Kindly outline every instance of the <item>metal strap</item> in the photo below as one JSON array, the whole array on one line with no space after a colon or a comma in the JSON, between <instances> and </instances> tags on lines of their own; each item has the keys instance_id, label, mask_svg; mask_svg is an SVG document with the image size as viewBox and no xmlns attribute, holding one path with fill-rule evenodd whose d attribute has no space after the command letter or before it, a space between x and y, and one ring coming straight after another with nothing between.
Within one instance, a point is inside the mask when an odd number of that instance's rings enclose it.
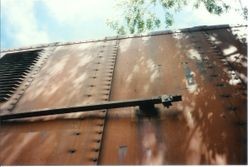
<instances>
[{"instance_id":1,"label":"metal strap","mask_svg":"<svg viewBox=\"0 0 250 167\"><path fill-rule=\"evenodd\" d=\"M61 114L77 112L84 112L96 110L110 109L117 108L128 107L137 106L141 107L151 105L163 103L162 104L167 107L171 106L172 102L175 102L183 100L182 99L180 95L175 96L161 95L163 96L159 96L147 99L137 99L122 101L115 101L105 102L97 104L86 105L82 106L64 108L50 109L34 111L18 113L13 114L1 115L0 118L1 121L6 120L22 118L33 117L50 115Z\"/></svg>"}]
</instances>

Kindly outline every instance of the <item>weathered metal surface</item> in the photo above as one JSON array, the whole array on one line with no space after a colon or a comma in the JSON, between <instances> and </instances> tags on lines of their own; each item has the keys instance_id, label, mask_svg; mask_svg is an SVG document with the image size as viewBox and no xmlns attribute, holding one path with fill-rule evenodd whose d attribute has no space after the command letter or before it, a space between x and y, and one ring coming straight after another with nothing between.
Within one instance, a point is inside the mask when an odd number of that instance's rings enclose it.
<instances>
[{"instance_id":1,"label":"weathered metal surface","mask_svg":"<svg viewBox=\"0 0 250 167\"><path fill-rule=\"evenodd\" d=\"M57 47L30 86L29 86L16 106L10 113L19 113L25 111L48 108L67 107L109 100L109 96L113 70L115 61L117 46L116 41L104 42L98 43L86 44L71 46ZM23 132L18 131L13 135L21 142L17 142L17 145L10 145L14 141L4 139L1 143L2 152L1 153L1 161L4 164L90 164L96 164L98 160L102 137L102 134L106 113L105 109L103 112L81 113L77 113L60 116L49 116L41 118L32 118L21 121L21 125L27 130ZM2 127L1 136L5 136L12 135L13 128L20 127L14 122L5 123ZM34 147L31 143L36 143L41 141L41 147ZM40 160L29 158L35 155L39 155ZM43 130L45 124L50 124L49 129ZM12 156L8 156L8 151L12 151ZM34 126L34 132L29 127ZM23 148L20 150L16 148L21 147Z\"/></svg>"},{"instance_id":2,"label":"weathered metal surface","mask_svg":"<svg viewBox=\"0 0 250 167\"><path fill-rule=\"evenodd\" d=\"M105 140L102 152L101 163L106 164L245 164L247 152L246 138L247 134L246 130L246 115L247 111L246 88L231 84L228 69L224 67L217 51L212 47L210 42L202 32L192 32L188 33L178 33L170 35L163 35L152 37L120 40L120 50L118 57L117 67L119 67L115 74L115 78L112 90L112 100L154 96L160 92L182 94L184 101L175 105L164 113L164 109L161 108L157 116L149 118L138 116L131 108L126 110L131 112L131 115L126 114L123 109L125 119L122 117L121 110L116 109L109 112L109 117L105 134ZM225 45L231 45L241 50L241 46L236 39L232 37L228 40L223 40L229 36L231 32L226 29L210 31L221 35L221 39L215 40ZM127 148L127 154L120 157L119 152L122 146ZM130 128L129 133L124 133L122 137L117 137L117 131L123 131ZM247 55L243 53L245 60ZM122 83L123 89L119 88ZM224 53L222 56L227 57ZM243 122L241 118L245 118ZM112 150L110 147L112 142Z\"/></svg>"},{"instance_id":3,"label":"weathered metal surface","mask_svg":"<svg viewBox=\"0 0 250 167\"><path fill-rule=\"evenodd\" d=\"M182 32L168 32L130 38L109 39L103 41L83 43L57 46L38 74L16 104L15 108L2 112L15 113L48 108L71 107L105 101L129 100L139 98L148 98L162 94L182 94L182 102L175 103L168 109L158 105L154 108L140 108L152 111L156 114L150 116L142 113L138 107L132 107L120 109L103 110L99 112L65 114L61 116L50 116L6 122L1 125L0 140L1 155L0 160L1 164L76 164L80 165L93 164L220 164L247 164L247 133L246 129L247 119L247 97L246 86L247 82L246 65L247 59L246 42L243 38L235 35L240 30L245 29L245 26L233 28L223 27L205 27L186 30Z\"/></svg>"}]
</instances>

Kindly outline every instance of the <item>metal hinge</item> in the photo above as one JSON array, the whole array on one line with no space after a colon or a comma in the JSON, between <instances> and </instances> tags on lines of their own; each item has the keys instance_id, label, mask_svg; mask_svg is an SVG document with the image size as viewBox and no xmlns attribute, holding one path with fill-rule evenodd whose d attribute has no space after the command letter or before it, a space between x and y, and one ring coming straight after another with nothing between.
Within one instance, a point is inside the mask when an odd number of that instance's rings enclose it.
<instances>
[{"instance_id":1,"label":"metal hinge","mask_svg":"<svg viewBox=\"0 0 250 167\"><path fill-rule=\"evenodd\" d=\"M147 99L138 99L119 101L114 101L106 102L95 104L80 106L64 108L49 109L33 111L19 113L15 113L11 114L1 115L0 118L1 121L6 120L22 118L33 117L50 115L63 114L67 113L84 112L96 110L110 109L117 108L130 107L139 106L142 111L144 110L145 111L150 108L154 107L155 104L159 104L161 103L167 108L171 106L173 101L174 102L181 101L182 99L183 98L179 95L173 96L165 95L161 95L163 96L159 96Z\"/></svg>"}]
</instances>

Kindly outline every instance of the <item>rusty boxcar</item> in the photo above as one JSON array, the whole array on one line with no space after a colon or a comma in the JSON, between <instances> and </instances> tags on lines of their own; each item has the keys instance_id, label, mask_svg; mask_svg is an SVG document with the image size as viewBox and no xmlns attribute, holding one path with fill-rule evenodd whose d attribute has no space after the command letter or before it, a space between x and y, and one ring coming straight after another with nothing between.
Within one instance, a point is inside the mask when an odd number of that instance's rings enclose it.
<instances>
[{"instance_id":1,"label":"rusty boxcar","mask_svg":"<svg viewBox=\"0 0 250 167\"><path fill-rule=\"evenodd\" d=\"M216 26L202 26L171 31L159 31L143 35L131 36L118 36L95 40L66 43L54 43L25 48L2 50L0 58L0 117L1 121L0 142L0 161L2 165L76 165L173 164L247 164L247 48L246 25L218 25Z\"/></svg>"}]
</instances>

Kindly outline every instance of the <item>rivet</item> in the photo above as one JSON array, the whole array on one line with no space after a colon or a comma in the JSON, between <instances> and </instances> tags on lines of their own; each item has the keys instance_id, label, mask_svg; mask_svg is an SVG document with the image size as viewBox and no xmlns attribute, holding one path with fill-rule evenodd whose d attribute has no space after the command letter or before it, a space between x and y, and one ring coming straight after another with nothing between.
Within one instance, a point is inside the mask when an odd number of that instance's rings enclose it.
<instances>
[{"instance_id":1,"label":"rivet","mask_svg":"<svg viewBox=\"0 0 250 167\"><path fill-rule=\"evenodd\" d=\"M69 149L68 152L72 154L76 152L76 150L74 149Z\"/></svg>"},{"instance_id":2,"label":"rivet","mask_svg":"<svg viewBox=\"0 0 250 167\"><path fill-rule=\"evenodd\" d=\"M103 126L105 124L102 123L98 123L98 126Z\"/></svg>"},{"instance_id":3,"label":"rivet","mask_svg":"<svg viewBox=\"0 0 250 167\"><path fill-rule=\"evenodd\" d=\"M102 131L97 131L97 134L102 134Z\"/></svg>"},{"instance_id":4,"label":"rivet","mask_svg":"<svg viewBox=\"0 0 250 167\"><path fill-rule=\"evenodd\" d=\"M75 133L73 134L78 136L82 133L78 132L74 132Z\"/></svg>"},{"instance_id":5,"label":"rivet","mask_svg":"<svg viewBox=\"0 0 250 167\"><path fill-rule=\"evenodd\" d=\"M93 150L94 152L98 152L99 150L99 148L94 148Z\"/></svg>"}]
</instances>

